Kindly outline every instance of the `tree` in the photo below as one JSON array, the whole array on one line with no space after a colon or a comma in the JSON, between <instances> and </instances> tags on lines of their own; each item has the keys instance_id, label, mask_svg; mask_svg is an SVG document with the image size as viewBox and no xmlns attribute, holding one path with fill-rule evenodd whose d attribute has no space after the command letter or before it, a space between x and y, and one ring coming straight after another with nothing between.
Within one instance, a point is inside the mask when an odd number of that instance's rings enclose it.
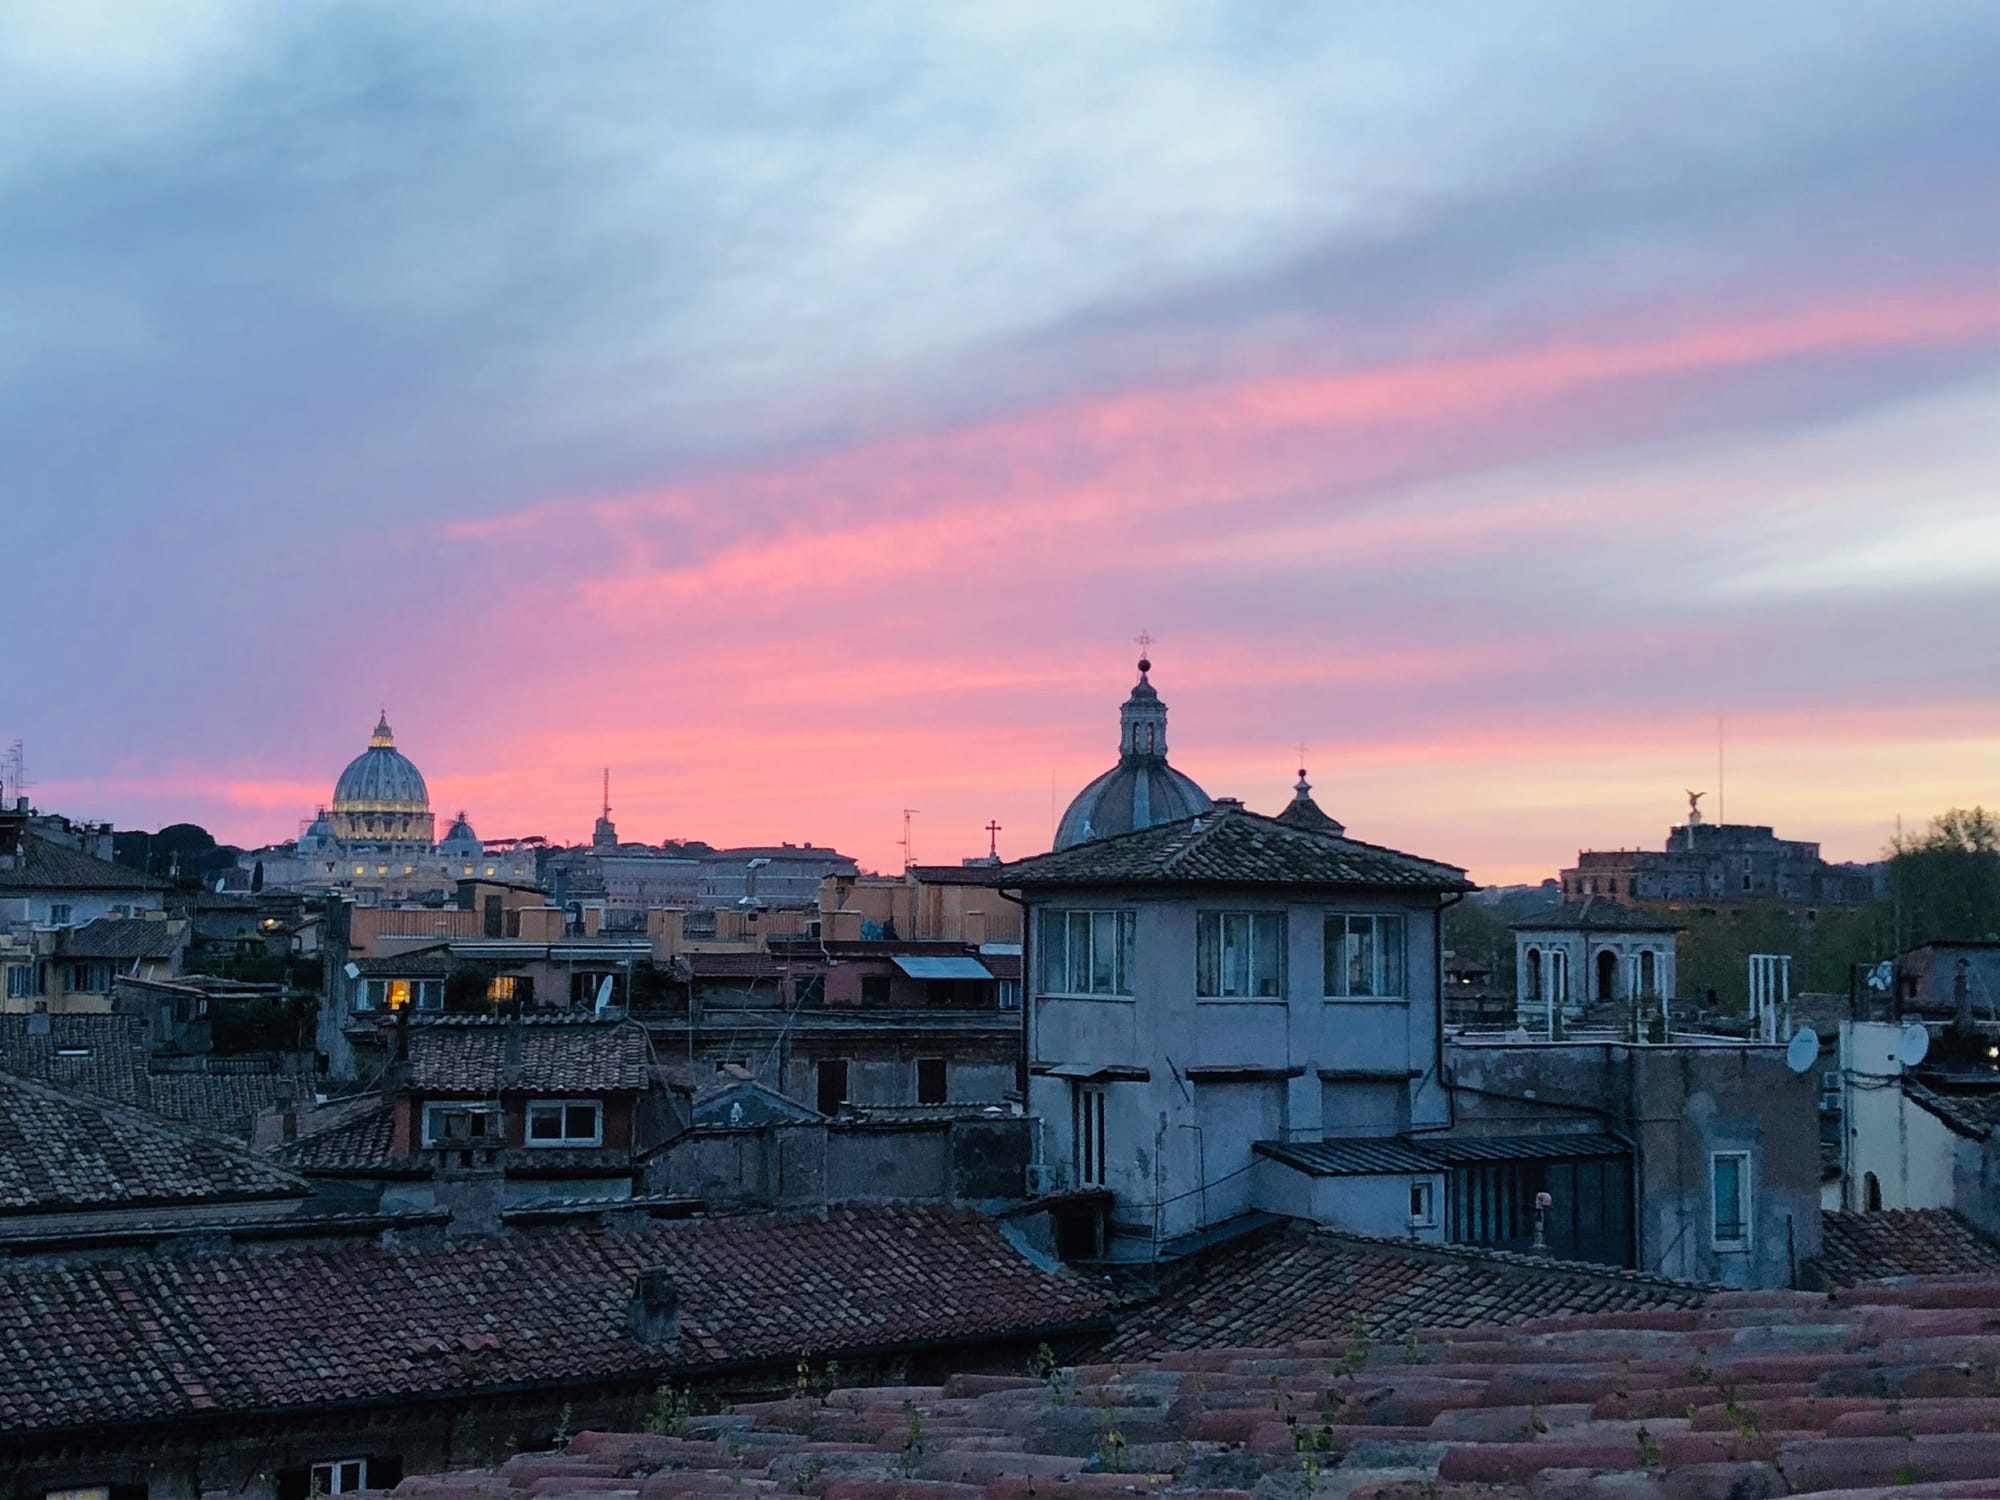
<instances>
[{"instance_id":1,"label":"tree","mask_svg":"<svg viewBox=\"0 0 2000 1500\"><path fill-rule=\"evenodd\" d=\"M1952 808L1939 815L1921 832L1900 836L1891 844L1889 864L1890 893L1900 912L1898 939L1904 948L1942 940L2000 940L2000 819L1980 806L1969 809Z\"/></svg>"}]
</instances>

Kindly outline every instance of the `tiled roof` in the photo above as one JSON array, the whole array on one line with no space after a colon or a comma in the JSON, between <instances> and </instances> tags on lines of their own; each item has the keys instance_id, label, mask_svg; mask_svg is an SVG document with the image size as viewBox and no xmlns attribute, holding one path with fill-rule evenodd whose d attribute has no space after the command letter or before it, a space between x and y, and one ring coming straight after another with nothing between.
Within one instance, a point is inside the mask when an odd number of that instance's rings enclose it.
<instances>
[{"instance_id":1,"label":"tiled roof","mask_svg":"<svg viewBox=\"0 0 2000 1500\"><path fill-rule=\"evenodd\" d=\"M304 1181L221 1140L161 1121L147 1114L85 1095L65 1092L9 1074L0 1074L0 1214L53 1212L173 1204L201 1204L304 1196L310 1191Z\"/></svg>"},{"instance_id":2,"label":"tiled roof","mask_svg":"<svg viewBox=\"0 0 2000 1500\"><path fill-rule=\"evenodd\" d=\"M1345 1138L1313 1142L1256 1142L1255 1151L1313 1175L1356 1175L1437 1172L1458 1164L1491 1161L1540 1161L1630 1154L1628 1145L1615 1136L1599 1133L1569 1133L1528 1136L1497 1136Z\"/></svg>"},{"instance_id":3,"label":"tiled roof","mask_svg":"<svg viewBox=\"0 0 2000 1500\"><path fill-rule=\"evenodd\" d=\"M1458 1328L1566 1314L1692 1305L1705 1294L1700 1286L1609 1268L1458 1247L1434 1247L1288 1226L1268 1234L1251 1236L1193 1263L1158 1301L1134 1309L1104 1346L1103 1358L1123 1359L1182 1349L1272 1345L1299 1339L1340 1337L1359 1324L1374 1338L1396 1338L1420 1328Z\"/></svg>"},{"instance_id":4,"label":"tiled roof","mask_svg":"<svg viewBox=\"0 0 2000 1500\"><path fill-rule=\"evenodd\" d=\"M1127 884L1317 885L1443 891L1474 890L1462 869L1307 827L1298 827L1236 807L1220 805L1206 813L1121 835L1087 841L1067 849L998 867L990 871L990 884L1002 887Z\"/></svg>"},{"instance_id":5,"label":"tiled roof","mask_svg":"<svg viewBox=\"0 0 2000 1500\"><path fill-rule=\"evenodd\" d=\"M345 1102L318 1112L333 1116L332 1121L315 1128L311 1116L301 1123L305 1128L297 1139L272 1148L271 1157L302 1173L361 1174L398 1171L408 1165L394 1150L394 1113L388 1102L373 1099L358 1105Z\"/></svg>"},{"instance_id":6,"label":"tiled roof","mask_svg":"<svg viewBox=\"0 0 2000 1500\"><path fill-rule=\"evenodd\" d=\"M1829 1285L1844 1286L1897 1277L2000 1273L2000 1244L1984 1236L1958 1214L1944 1209L1822 1213L1822 1271Z\"/></svg>"},{"instance_id":7,"label":"tiled roof","mask_svg":"<svg viewBox=\"0 0 2000 1500\"><path fill-rule=\"evenodd\" d=\"M118 864L97 858L80 850L27 833L21 836L19 856L0 862L0 889L49 889L147 891L166 890L165 883Z\"/></svg>"},{"instance_id":8,"label":"tiled roof","mask_svg":"<svg viewBox=\"0 0 2000 1500\"><path fill-rule=\"evenodd\" d=\"M642 1092L648 1087L653 1057L648 1031L637 1022L521 1021L517 1029L518 1055L509 1061L511 1022L482 1020L475 1024L428 1023L412 1026L409 1033L409 1089L419 1093L494 1097L505 1091L552 1095Z\"/></svg>"},{"instance_id":9,"label":"tiled roof","mask_svg":"<svg viewBox=\"0 0 2000 1500\"><path fill-rule=\"evenodd\" d=\"M1676 932L1684 930L1685 925L1606 897L1593 896L1577 900L1567 900L1511 923L1511 930L1577 929L1659 932Z\"/></svg>"},{"instance_id":10,"label":"tiled roof","mask_svg":"<svg viewBox=\"0 0 2000 1500\"><path fill-rule=\"evenodd\" d=\"M104 917L61 933L59 951L67 957L106 959L168 959L186 947L187 923L178 920Z\"/></svg>"},{"instance_id":11,"label":"tiled roof","mask_svg":"<svg viewBox=\"0 0 2000 1500\"><path fill-rule=\"evenodd\" d=\"M1934 1114L1953 1131L1972 1139L1986 1139L2000 1122L2000 1091L1986 1090L1939 1092L1906 1076L1903 1085L1906 1096L1914 1103Z\"/></svg>"},{"instance_id":12,"label":"tiled roof","mask_svg":"<svg viewBox=\"0 0 2000 1500\"><path fill-rule=\"evenodd\" d=\"M155 1072L148 1079L149 1108L158 1115L223 1135L248 1141L255 1117L277 1104L313 1100L316 1080L309 1075L272 1072Z\"/></svg>"},{"instance_id":13,"label":"tiled roof","mask_svg":"<svg viewBox=\"0 0 2000 1500\"><path fill-rule=\"evenodd\" d=\"M637 1378L734 1362L775 1362L1094 1326L1103 1320L1104 1299L1072 1273L1042 1269L1014 1250L990 1220L943 1207L834 1208L822 1216L775 1215L654 1223L622 1233L575 1227L425 1249L355 1244L213 1257L56 1263L0 1270L0 1430L46 1430L174 1421L198 1414L314 1408L342 1400L461 1396L489 1386ZM640 1273L661 1271L681 1297L681 1333L676 1343L639 1343L627 1322Z\"/></svg>"},{"instance_id":14,"label":"tiled roof","mask_svg":"<svg viewBox=\"0 0 2000 1500\"><path fill-rule=\"evenodd\" d=\"M0 1070L129 1105L143 1106L148 1096L146 1029L142 1017L106 1014L67 1014L46 1016L0 1015ZM37 1034L36 1021L46 1020L47 1031Z\"/></svg>"},{"instance_id":15,"label":"tiled roof","mask_svg":"<svg viewBox=\"0 0 2000 1500\"><path fill-rule=\"evenodd\" d=\"M388 955L379 955L355 960L355 966L362 977L397 978L449 977L457 966L447 945L439 944Z\"/></svg>"},{"instance_id":16,"label":"tiled roof","mask_svg":"<svg viewBox=\"0 0 2000 1500\"><path fill-rule=\"evenodd\" d=\"M398 1495L411 1500L669 1500L676 1496L819 1494L847 1500L971 1500L977 1496L1316 1496L1349 1500L1755 1500L1810 1495L1837 1500L1990 1500L2000 1492L2000 1398L1992 1387L1993 1338L2000 1330L2000 1282L1988 1279L1818 1296L1787 1292L1719 1292L1707 1305L1418 1335L1400 1343L1351 1338L1173 1355L1152 1363L1095 1364L1033 1377L959 1374L940 1386L842 1389L821 1400L779 1400L689 1420L680 1436L581 1432L561 1452L521 1455L495 1470L405 1479Z\"/></svg>"}]
</instances>

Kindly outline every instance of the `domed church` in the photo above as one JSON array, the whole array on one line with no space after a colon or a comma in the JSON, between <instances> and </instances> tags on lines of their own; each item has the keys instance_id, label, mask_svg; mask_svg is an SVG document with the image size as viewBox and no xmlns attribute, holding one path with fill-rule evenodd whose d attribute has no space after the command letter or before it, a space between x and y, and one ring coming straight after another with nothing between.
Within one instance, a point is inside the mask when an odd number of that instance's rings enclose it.
<instances>
[{"instance_id":1,"label":"domed church","mask_svg":"<svg viewBox=\"0 0 2000 1500\"><path fill-rule=\"evenodd\" d=\"M1148 678L1152 663L1143 657L1138 661L1139 679L1120 710L1120 750L1118 763L1086 786L1070 804L1059 825L1053 848L1059 852L1096 838L1130 832L1210 811L1214 803L1195 781L1167 764L1166 707Z\"/></svg>"},{"instance_id":2,"label":"domed church","mask_svg":"<svg viewBox=\"0 0 2000 1500\"><path fill-rule=\"evenodd\" d=\"M395 748L394 735L383 711L366 750L349 763L337 780L329 817L336 838L345 843L365 843L398 846L412 843L428 848L434 843L434 820L424 779L414 764Z\"/></svg>"}]
</instances>

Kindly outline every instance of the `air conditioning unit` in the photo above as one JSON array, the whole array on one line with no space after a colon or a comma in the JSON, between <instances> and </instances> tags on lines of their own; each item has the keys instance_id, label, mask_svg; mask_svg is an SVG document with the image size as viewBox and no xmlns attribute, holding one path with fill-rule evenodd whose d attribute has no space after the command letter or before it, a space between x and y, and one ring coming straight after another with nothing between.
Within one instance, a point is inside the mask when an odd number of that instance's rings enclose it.
<instances>
[{"instance_id":1,"label":"air conditioning unit","mask_svg":"<svg viewBox=\"0 0 2000 1500\"><path fill-rule=\"evenodd\" d=\"M1056 1168L1044 1163L1031 1163L1026 1168L1026 1190L1029 1197L1045 1196L1059 1190L1061 1186L1060 1175Z\"/></svg>"}]
</instances>

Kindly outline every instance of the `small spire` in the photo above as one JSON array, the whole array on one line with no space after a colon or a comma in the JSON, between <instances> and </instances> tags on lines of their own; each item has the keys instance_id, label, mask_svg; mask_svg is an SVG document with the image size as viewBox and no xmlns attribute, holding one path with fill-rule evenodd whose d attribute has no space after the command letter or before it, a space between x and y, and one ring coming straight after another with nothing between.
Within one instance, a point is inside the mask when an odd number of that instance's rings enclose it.
<instances>
[{"instance_id":1,"label":"small spire","mask_svg":"<svg viewBox=\"0 0 2000 1500\"><path fill-rule=\"evenodd\" d=\"M386 717L386 706L381 709L377 724L370 739L370 748L394 748L394 736Z\"/></svg>"},{"instance_id":2,"label":"small spire","mask_svg":"<svg viewBox=\"0 0 2000 1500\"><path fill-rule=\"evenodd\" d=\"M1297 747L1300 762L1297 782L1295 786L1295 801L1310 801L1311 787L1307 777L1307 771L1305 763L1308 748L1304 742L1300 742Z\"/></svg>"}]
</instances>

